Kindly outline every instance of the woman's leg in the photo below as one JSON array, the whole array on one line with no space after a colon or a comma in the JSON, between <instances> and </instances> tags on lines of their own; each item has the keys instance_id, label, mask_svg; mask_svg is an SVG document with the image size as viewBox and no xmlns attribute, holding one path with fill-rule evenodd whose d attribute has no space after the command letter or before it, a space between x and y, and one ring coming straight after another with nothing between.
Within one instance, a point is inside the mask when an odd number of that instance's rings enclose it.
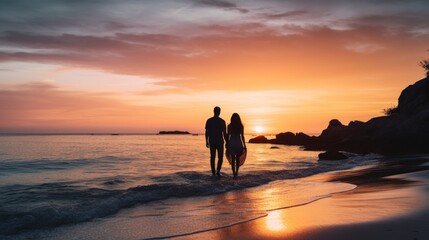
<instances>
[{"instance_id":1,"label":"woman's leg","mask_svg":"<svg viewBox=\"0 0 429 240\"><path fill-rule=\"evenodd\" d=\"M231 164L232 172L235 177L235 166L234 155L231 155L231 161L232 159Z\"/></svg>"},{"instance_id":2,"label":"woman's leg","mask_svg":"<svg viewBox=\"0 0 429 240\"><path fill-rule=\"evenodd\" d=\"M237 154L236 159L236 166L235 173L236 171L236 176L238 176L238 173L240 165L240 159L242 154L244 150L243 148L240 153L241 154Z\"/></svg>"},{"instance_id":3,"label":"woman's leg","mask_svg":"<svg viewBox=\"0 0 429 240\"><path fill-rule=\"evenodd\" d=\"M239 157L238 155L234 155L233 161L234 163L234 177L237 177L238 173L239 161Z\"/></svg>"},{"instance_id":4,"label":"woman's leg","mask_svg":"<svg viewBox=\"0 0 429 240\"><path fill-rule=\"evenodd\" d=\"M241 156L237 155L236 160L236 176L238 176L238 173L240 165L240 157Z\"/></svg>"}]
</instances>

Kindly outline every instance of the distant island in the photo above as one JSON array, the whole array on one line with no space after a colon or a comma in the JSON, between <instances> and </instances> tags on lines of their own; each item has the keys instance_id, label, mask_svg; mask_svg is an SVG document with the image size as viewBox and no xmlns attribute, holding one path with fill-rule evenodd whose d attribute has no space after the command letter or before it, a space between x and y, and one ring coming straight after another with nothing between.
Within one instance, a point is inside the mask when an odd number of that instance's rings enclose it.
<instances>
[{"instance_id":1,"label":"distant island","mask_svg":"<svg viewBox=\"0 0 429 240\"><path fill-rule=\"evenodd\" d=\"M366 122L356 121L352 121L347 125L343 125L339 120L335 119L330 121L327 128L322 132L320 136L309 136L303 133L299 133L285 132L277 134L275 139L268 139L264 136L260 136L250 139L248 143L265 143L303 146L305 150L327 151L328 154L319 156L321 160L324 158L341 159L345 156L338 155L338 151L343 151L361 154L372 153L380 153L386 155L411 154L420 153L429 153L429 76L407 87L403 90L399 97L397 106L384 110L386 116L375 117Z\"/></svg>"},{"instance_id":2,"label":"distant island","mask_svg":"<svg viewBox=\"0 0 429 240\"><path fill-rule=\"evenodd\" d=\"M162 135L186 135L191 133L187 131L180 131L176 130L174 131L159 131L159 133L157 134Z\"/></svg>"}]
</instances>

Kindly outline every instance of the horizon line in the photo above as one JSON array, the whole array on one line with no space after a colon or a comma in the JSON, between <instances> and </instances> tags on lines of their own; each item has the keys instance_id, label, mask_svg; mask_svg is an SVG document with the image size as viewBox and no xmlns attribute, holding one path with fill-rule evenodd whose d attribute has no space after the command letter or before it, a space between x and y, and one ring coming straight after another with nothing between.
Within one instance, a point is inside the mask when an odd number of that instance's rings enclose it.
<instances>
[{"instance_id":1,"label":"horizon line","mask_svg":"<svg viewBox=\"0 0 429 240\"><path fill-rule=\"evenodd\" d=\"M99 135L103 136L110 135L191 135L196 134L201 135L205 135L205 133L204 132L200 133L196 132L189 132L189 134L159 134L159 132L137 133L139 132L133 133L109 132L98 133L84 132L70 133L72 132L50 132L46 133L42 132L29 133L21 132L0 132L0 136L22 136L35 135L33 136L42 135L47 135L45 136L54 135L87 135L92 136ZM265 136L269 136L276 135L283 132L276 133L257 133L251 132L249 133L245 133L245 135ZM304 133L310 136L316 136L320 135L320 133ZM288 132L289 131L284 131L284 132Z\"/></svg>"}]
</instances>

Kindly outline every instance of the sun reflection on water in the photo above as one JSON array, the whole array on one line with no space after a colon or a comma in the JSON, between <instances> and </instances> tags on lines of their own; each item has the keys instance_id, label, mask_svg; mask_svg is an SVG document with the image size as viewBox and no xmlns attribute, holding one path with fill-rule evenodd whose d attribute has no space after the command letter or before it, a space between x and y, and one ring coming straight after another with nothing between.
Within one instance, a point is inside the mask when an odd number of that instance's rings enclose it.
<instances>
[{"instance_id":1,"label":"sun reflection on water","mask_svg":"<svg viewBox=\"0 0 429 240\"><path fill-rule=\"evenodd\" d=\"M282 212L280 211L273 211L275 212L270 212L266 218L266 226L268 230L275 231L280 231L286 229L286 226L283 221L282 216Z\"/></svg>"}]
</instances>

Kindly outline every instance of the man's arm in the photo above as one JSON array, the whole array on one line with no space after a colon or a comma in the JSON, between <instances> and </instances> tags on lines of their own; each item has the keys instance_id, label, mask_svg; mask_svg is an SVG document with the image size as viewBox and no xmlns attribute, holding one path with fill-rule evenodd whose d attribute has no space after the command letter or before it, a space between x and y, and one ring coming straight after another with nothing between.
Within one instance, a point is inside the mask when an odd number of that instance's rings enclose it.
<instances>
[{"instance_id":1,"label":"man's arm","mask_svg":"<svg viewBox=\"0 0 429 240\"><path fill-rule=\"evenodd\" d=\"M226 131L226 124L224 121L223 124L222 135L225 140L225 144L228 145L229 137Z\"/></svg>"},{"instance_id":2,"label":"man's arm","mask_svg":"<svg viewBox=\"0 0 429 240\"><path fill-rule=\"evenodd\" d=\"M207 130L208 126L208 120L207 120L205 128L205 135L206 143L206 147L209 148L209 141L208 128Z\"/></svg>"}]
</instances>

